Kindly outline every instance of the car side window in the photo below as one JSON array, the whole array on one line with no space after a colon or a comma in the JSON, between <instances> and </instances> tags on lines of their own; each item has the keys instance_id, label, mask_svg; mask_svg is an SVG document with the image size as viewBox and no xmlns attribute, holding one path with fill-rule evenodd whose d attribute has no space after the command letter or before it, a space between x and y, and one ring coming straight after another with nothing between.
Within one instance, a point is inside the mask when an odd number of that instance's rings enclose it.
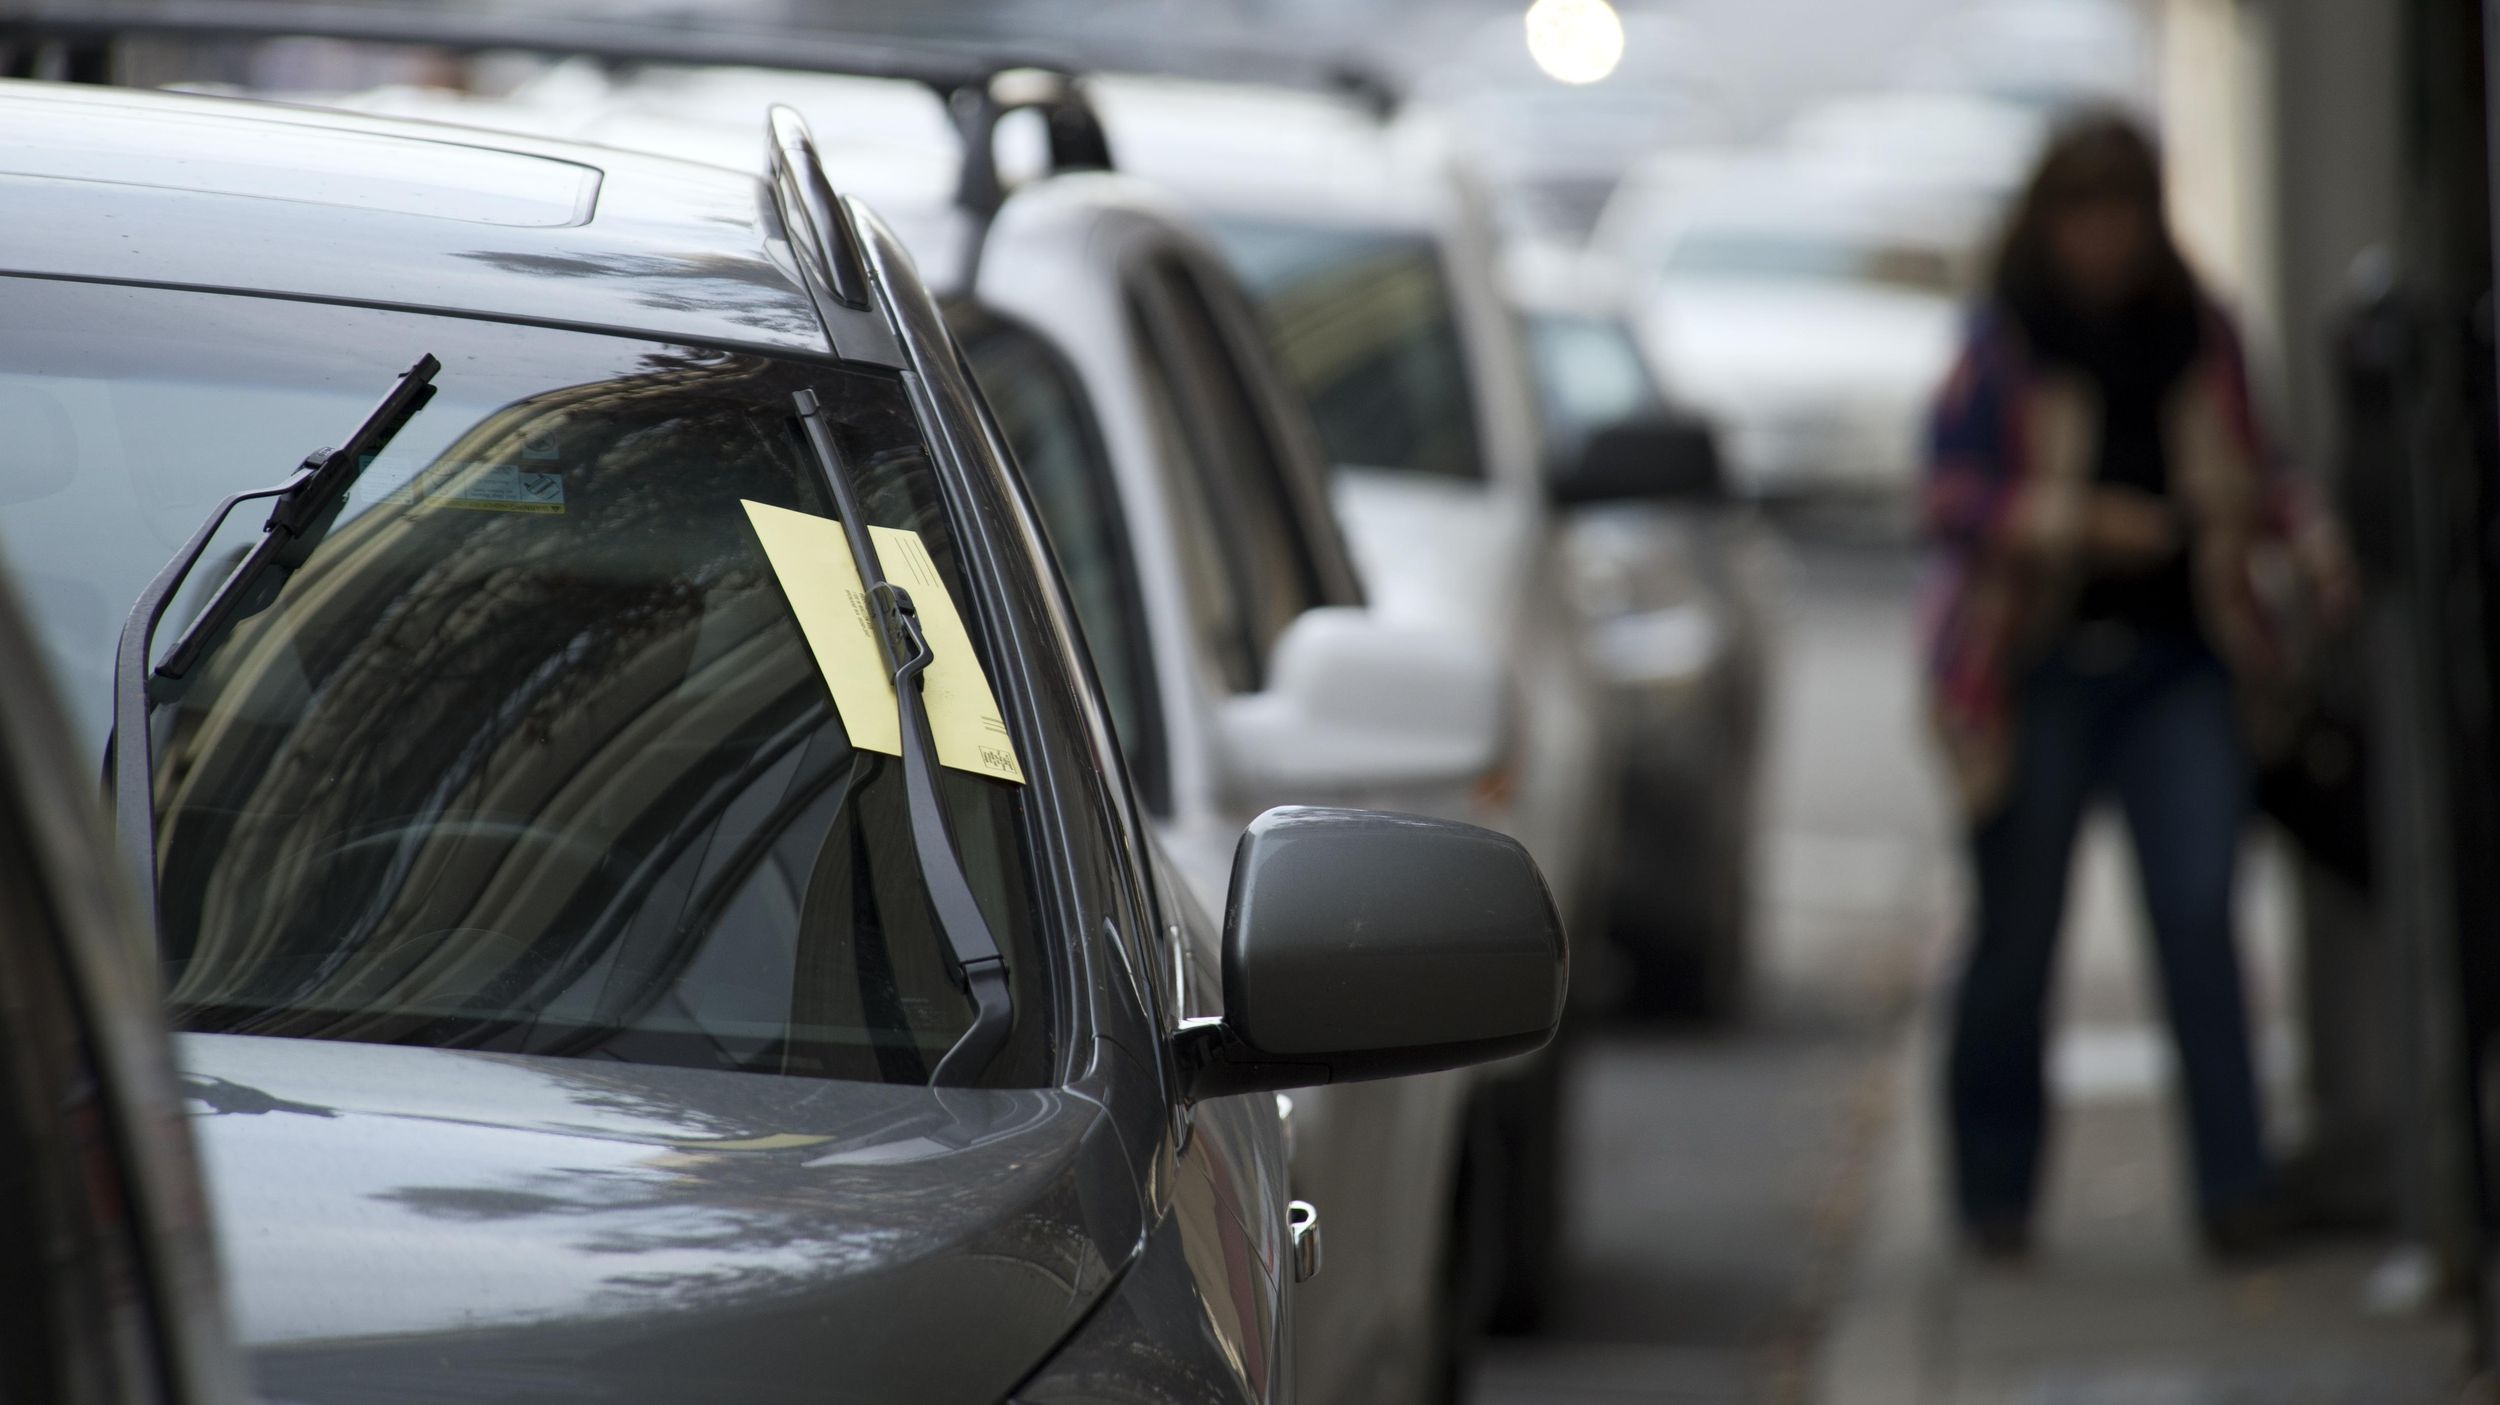
<instances>
[{"instance_id":1,"label":"car side window","mask_svg":"<svg viewBox=\"0 0 2500 1405\"><path fill-rule=\"evenodd\" d=\"M1121 750L1143 799L1159 814L1169 809L1168 770L1138 573L1108 456L1085 391L1065 359L1031 329L962 303L948 308L948 320L1021 468L1070 594Z\"/></svg>"},{"instance_id":2,"label":"car side window","mask_svg":"<svg viewBox=\"0 0 2500 1405\"><path fill-rule=\"evenodd\" d=\"M1240 371L1204 290L1186 267L1168 258L1149 265L1139 287L1142 333L1160 364L1186 446L1186 467L1196 481L1175 490L1196 495L1212 524L1239 607L1239 627L1247 633L1245 664L1230 681L1237 691L1253 691L1262 684L1267 656L1294 618L1328 601L1290 493L1278 445Z\"/></svg>"},{"instance_id":3,"label":"car side window","mask_svg":"<svg viewBox=\"0 0 2500 1405\"><path fill-rule=\"evenodd\" d=\"M1226 543L1204 484L1208 475L1200 466L1199 440L1188 429L1190 414L1145 309L1132 297L1128 307L1130 336L1161 459L1172 468L1165 478L1171 501L1175 554L1186 577L1184 600L1199 647L1213 663L1219 685L1236 692L1255 691L1260 684L1262 655L1249 622L1237 555Z\"/></svg>"},{"instance_id":4,"label":"car side window","mask_svg":"<svg viewBox=\"0 0 2500 1405\"><path fill-rule=\"evenodd\" d=\"M1478 409L1454 290L1429 237L1230 219L1216 221L1215 231L1234 267L1258 299L1281 362L1311 400L1314 416L1335 465L1478 480L1486 473L1477 433Z\"/></svg>"}]
</instances>

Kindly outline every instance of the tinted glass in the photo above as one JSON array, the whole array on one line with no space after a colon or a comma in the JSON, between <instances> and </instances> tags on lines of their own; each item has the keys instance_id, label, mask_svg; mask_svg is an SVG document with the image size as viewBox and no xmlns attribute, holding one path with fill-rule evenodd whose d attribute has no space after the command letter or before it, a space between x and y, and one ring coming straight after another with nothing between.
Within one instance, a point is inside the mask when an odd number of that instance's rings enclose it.
<instances>
[{"instance_id":1,"label":"tinted glass","mask_svg":"<svg viewBox=\"0 0 2500 1405\"><path fill-rule=\"evenodd\" d=\"M175 1020L187 1029L452 1046L917 1083L970 1022L926 910L893 758L853 748L739 503L742 498L830 516L821 477L787 426L791 391L818 390L877 524L916 529L977 627L960 553L900 382L878 374L610 337L258 299L0 280L0 408L39 427L1 480L0 541L27 573L31 608L99 746L110 700L110 654L122 610L224 493L283 479L308 449L339 440L419 352L440 357L439 393L363 473L336 525L271 607L237 627L155 719L162 943ZM1020 1020L1002 1076L1034 1082L1045 1068L1047 999L1018 787L948 771L943 782L968 871L1007 952ZM266 512L248 503L194 576L214 582ZM170 644L196 591L159 636Z\"/></svg>"},{"instance_id":2,"label":"tinted glass","mask_svg":"<svg viewBox=\"0 0 2500 1405\"><path fill-rule=\"evenodd\" d=\"M1434 244L1427 238L1370 231L1235 220L1218 223L1220 240L1260 302L1282 361L1309 398L1330 456L1338 465L1408 471L1471 479L1483 476L1474 399L1453 297Z\"/></svg>"},{"instance_id":3,"label":"tinted glass","mask_svg":"<svg viewBox=\"0 0 2500 1405\"><path fill-rule=\"evenodd\" d=\"M1162 794L1159 732L1153 708L1152 665L1135 571L1112 473L1085 393L1065 361L1033 332L958 303L948 316L1003 434L1014 451L1066 581L1123 749L1148 795Z\"/></svg>"},{"instance_id":4,"label":"tinted glass","mask_svg":"<svg viewBox=\"0 0 2500 1405\"><path fill-rule=\"evenodd\" d=\"M1238 560L1230 549L1206 489L1207 471L1198 463L1199 447L1188 429L1189 411L1172 369L1157 350L1156 333L1146 311L1132 298L1129 309L1129 330L1148 415L1162 462L1174 468L1165 478L1170 497L1175 557L1185 575L1184 592L1199 658L1212 665L1212 685L1237 693L1257 688L1262 658L1245 604Z\"/></svg>"},{"instance_id":5,"label":"tinted glass","mask_svg":"<svg viewBox=\"0 0 2500 1405\"><path fill-rule=\"evenodd\" d=\"M1310 550L1271 434L1200 286L1183 268L1164 263L1151 270L1141 306L1142 324L1171 395L1177 398L1191 452L1178 469L1196 474L1195 493L1221 528L1214 533L1241 604L1252 666L1246 687L1259 686L1267 655L1294 618L1324 602Z\"/></svg>"}]
</instances>

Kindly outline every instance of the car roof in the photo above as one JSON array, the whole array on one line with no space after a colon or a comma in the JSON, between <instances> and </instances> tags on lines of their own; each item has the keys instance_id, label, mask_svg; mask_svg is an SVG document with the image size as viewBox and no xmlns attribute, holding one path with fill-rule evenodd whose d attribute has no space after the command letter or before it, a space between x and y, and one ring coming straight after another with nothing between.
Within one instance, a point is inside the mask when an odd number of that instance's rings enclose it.
<instances>
[{"instance_id":1,"label":"car roof","mask_svg":"<svg viewBox=\"0 0 2500 1405\"><path fill-rule=\"evenodd\" d=\"M829 338L782 234L771 189L763 175L575 143L252 101L0 79L0 125L13 133L0 155L0 196L12 213L0 243L0 274L165 285L454 313L771 351L828 352ZM757 113L759 167L764 113Z\"/></svg>"}]
</instances>

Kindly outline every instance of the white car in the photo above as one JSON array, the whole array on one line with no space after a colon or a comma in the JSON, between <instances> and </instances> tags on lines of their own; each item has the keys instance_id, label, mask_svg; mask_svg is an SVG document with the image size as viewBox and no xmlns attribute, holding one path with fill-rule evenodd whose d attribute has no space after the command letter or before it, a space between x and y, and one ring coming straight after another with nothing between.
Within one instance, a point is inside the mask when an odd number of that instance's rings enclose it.
<instances>
[{"instance_id":1,"label":"white car","mask_svg":"<svg viewBox=\"0 0 2500 1405\"><path fill-rule=\"evenodd\" d=\"M1968 224L1918 200L1897 200L1812 165L1772 155L1698 182L1678 167L1662 196L1639 176L1625 182L1600 223L1595 242L1642 279L1641 331L1649 353L1682 399L1720 424L1729 471L1739 492L1762 499L1846 496L1899 507L1915 492L1924 414L1954 355L1974 252Z\"/></svg>"},{"instance_id":2,"label":"white car","mask_svg":"<svg viewBox=\"0 0 2500 1405\"><path fill-rule=\"evenodd\" d=\"M1104 79L1098 97L1123 166L1176 188L1208 221L1257 296L1286 367L1309 396L1335 469L1336 494L1373 602L1391 615L1466 632L1501 651L1517 707L1506 764L1477 793L1472 817L1518 836L1541 861L1573 932L1598 931L1610 877L1615 739L1586 636L1568 598L1561 527L1551 502L1536 393L1518 326L1499 289L1497 237L1484 191L1435 117L1411 106L1391 116L1322 94L1170 80ZM1455 1279L1461 1319L1445 1331L1533 1322L1555 1259L1560 1213L1559 1057L1526 1065L1480 1109L1480 1135L1504 1147L1505 1185L1467 1187L1462 1227L1418 1222L1395 1296L1355 1297L1342 1283L1306 1297L1301 1336L1317 1402L1406 1399L1368 1376L1382 1361L1411 1359L1419 1306ZM1368 1153L1310 1173L1368 1185L1388 1199L1445 1183L1457 1157L1359 1089L1331 1090L1324 1116L1368 1141ZM1438 1198L1413 1205L1419 1221L1443 1213Z\"/></svg>"}]
</instances>

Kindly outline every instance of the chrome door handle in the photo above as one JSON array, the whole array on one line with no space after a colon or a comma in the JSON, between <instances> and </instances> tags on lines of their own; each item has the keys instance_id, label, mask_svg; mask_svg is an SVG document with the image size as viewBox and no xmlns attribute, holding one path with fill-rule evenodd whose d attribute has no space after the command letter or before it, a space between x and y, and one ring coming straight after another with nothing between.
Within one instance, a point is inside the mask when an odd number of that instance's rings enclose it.
<instances>
[{"instance_id":1,"label":"chrome door handle","mask_svg":"<svg viewBox=\"0 0 2500 1405\"><path fill-rule=\"evenodd\" d=\"M1324 1264L1319 1213L1314 1205L1305 1200L1292 1200L1288 1206L1288 1223L1292 1246L1293 1276L1296 1283L1306 1282L1317 1276Z\"/></svg>"}]
</instances>

